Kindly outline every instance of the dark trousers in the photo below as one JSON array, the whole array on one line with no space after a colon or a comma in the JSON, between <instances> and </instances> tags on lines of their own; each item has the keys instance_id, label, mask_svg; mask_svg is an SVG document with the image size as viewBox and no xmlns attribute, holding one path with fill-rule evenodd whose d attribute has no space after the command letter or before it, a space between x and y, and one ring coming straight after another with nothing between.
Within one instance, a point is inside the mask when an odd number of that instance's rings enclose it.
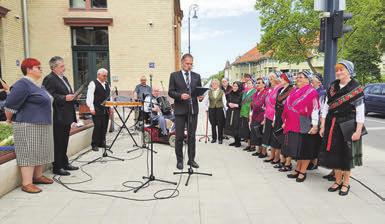
<instances>
[{"instance_id":1,"label":"dark trousers","mask_svg":"<svg viewBox=\"0 0 385 224\"><path fill-rule=\"evenodd\" d=\"M209 108L209 119L212 129L212 139L214 140L218 139L219 140L223 140L223 131L225 123L225 120L223 108ZM218 136L217 133L217 128L218 130Z\"/></svg>"},{"instance_id":2,"label":"dark trousers","mask_svg":"<svg viewBox=\"0 0 385 224\"><path fill-rule=\"evenodd\" d=\"M175 150L178 163L183 161L183 150L184 132L186 125L187 127L188 119L189 115L177 115L175 116L176 128L176 139ZM195 131L196 133L197 123L197 119L198 115L190 115L190 122L188 126L188 153L189 161L194 161L196 152L195 144L196 138Z\"/></svg>"},{"instance_id":3,"label":"dark trousers","mask_svg":"<svg viewBox=\"0 0 385 224\"><path fill-rule=\"evenodd\" d=\"M68 163L67 150L71 125L67 125L55 123L53 124L54 134L54 156L53 169L56 170L63 168L68 165Z\"/></svg>"},{"instance_id":4,"label":"dark trousers","mask_svg":"<svg viewBox=\"0 0 385 224\"><path fill-rule=\"evenodd\" d=\"M92 139L91 146L94 147L105 147L106 141L106 135L108 127L109 117L108 113L104 115L91 116L94 124L94 127L92 135Z\"/></svg>"}]
</instances>

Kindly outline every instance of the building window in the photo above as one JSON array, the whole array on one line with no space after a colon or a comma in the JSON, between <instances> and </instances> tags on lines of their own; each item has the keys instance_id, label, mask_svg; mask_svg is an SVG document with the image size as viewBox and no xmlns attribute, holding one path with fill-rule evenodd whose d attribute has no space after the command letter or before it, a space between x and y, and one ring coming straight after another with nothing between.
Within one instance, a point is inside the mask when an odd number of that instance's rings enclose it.
<instances>
[{"instance_id":1,"label":"building window","mask_svg":"<svg viewBox=\"0 0 385 224\"><path fill-rule=\"evenodd\" d=\"M107 0L92 0L91 3L91 7L94 8L107 8Z\"/></svg>"},{"instance_id":2,"label":"building window","mask_svg":"<svg viewBox=\"0 0 385 224\"><path fill-rule=\"evenodd\" d=\"M73 8L86 8L86 0L70 0L70 7Z\"/></svg>"},{"instance_id":3,"label":"building window","mask_svg":"<svg viewBox=\"0 0 385 224\"><path fill-rule=\"evenodd\" d=\"M108 46L108 29L105 27L77 27L72 29L73 41L73 46Z\"/></svg>"},{"instance_id":4,"label":"building window","mask_svg":"<svg viewBox=\"0 0 385 224\"><path fill-rule=\"evenodd\" d=\"M70 7L74 9L88 9L86 10L95 9L106 9L107 7L107 0L70 0Z\"/></svg>"}]
</instances>

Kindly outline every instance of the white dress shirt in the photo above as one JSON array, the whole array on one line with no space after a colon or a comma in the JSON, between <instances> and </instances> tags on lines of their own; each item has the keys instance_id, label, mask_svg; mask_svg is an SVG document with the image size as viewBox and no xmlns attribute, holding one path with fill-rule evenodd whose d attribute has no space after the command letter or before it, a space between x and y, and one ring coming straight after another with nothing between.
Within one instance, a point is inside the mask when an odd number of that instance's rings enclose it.
<instances>
[{"instance_id":1,"label":"white dress shirt","mask_svg":"<svg viewBox=\"0 0 385 224\"><path fill-rule=\"evenodd\" d=\"M188 72L183 70L182 69L181 73L182 71L183 79L187 85L186 79L186 75L184 74ZM191 85L191 71L188 71L189 76L188 74L188 76L190 85Z\"/></svg>"},{"instance_id":2,"label":"white dress shirt","mask_svg":"<svg viewBox=\"0 0 385 224\"><path fill-rule=\"evenodd\" d=\"M87 96L86 103L90 110L94 110L95 109L94 106L93 101L94 103L94 95L96 86L94 81L93 81L89 83L87 92ZM101 81L97 79L98 82L102 85L105 90L106 88L106 83Z\"/></svg>"},{"instance_id":3,"label":"white dress shirt","mask_svg":"<svg viewBox=\"0 0 385 224\"><path fill-rule=\"evenodd\" d=\"M355 106L356 112L356 122L359 123L364 123L365 121L365 107L364 103L362 103L360 104ZM327 102L328 101L328 97L326 95L324 103L321 108L321 116L322 118L326 118L327 115L329 110L329 106ZM340 88L342 88L345 86L341 85L340 84Z\"/></svg>"}]
</instances>

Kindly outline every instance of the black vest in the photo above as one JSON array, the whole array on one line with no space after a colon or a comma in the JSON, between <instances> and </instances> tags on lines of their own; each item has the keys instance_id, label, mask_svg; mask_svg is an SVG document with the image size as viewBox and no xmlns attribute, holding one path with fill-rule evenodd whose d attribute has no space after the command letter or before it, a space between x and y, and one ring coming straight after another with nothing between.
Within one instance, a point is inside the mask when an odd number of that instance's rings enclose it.
<instances>
[{"instance_id":1,"label":"black vest","mask_svg":"<svg viewBox=\"0 0 385 224\"><path fill-rule=\"evenodd\" d=\"M103 102L110 99L110 88L107 82L105 84L106 89L104 89L103 85L97 80L95 80L94 83L95 83L94 102L93 102L96 114L97 115L103 115L107 114L107 111L108 107L105 107L101 105Z\"/></svg>"}]
</instances>

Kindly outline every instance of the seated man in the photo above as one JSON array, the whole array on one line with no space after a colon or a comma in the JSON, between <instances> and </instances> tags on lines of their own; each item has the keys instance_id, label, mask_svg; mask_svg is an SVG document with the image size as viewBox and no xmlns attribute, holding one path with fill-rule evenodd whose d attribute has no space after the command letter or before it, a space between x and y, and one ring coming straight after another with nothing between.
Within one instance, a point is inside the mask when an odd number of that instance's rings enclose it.
<instances>
[{"instance_id":1,"label":"seated man","mask_svg":"<svg viewBox=\"0 0 385 224\"><path fill-rule=\"evenodd\" d=\"M158 124L159 124L161 131L161 135L164 136L168 136L168 133L166 119L170 119L173 123L175 121L175 117L172 113L168 114L162 114L162 112L160 106L157 101L157 99L160 95L160 91L159 88L154 87L152 91L152 109L151 106L151 95L149 95L145 98L144 103L144 112L148 114L153 123Z\"/></svg>"}]
</instances>

